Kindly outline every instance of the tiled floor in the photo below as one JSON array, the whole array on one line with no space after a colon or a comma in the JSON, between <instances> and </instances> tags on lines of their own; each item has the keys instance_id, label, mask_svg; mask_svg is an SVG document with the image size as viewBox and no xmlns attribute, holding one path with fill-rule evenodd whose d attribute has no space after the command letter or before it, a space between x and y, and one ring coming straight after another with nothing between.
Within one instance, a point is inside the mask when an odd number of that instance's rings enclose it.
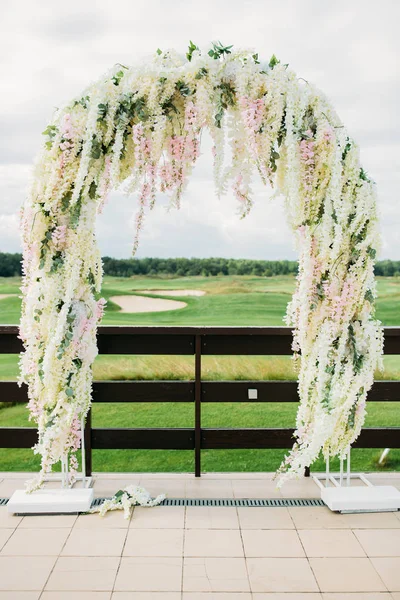
<instances>
[{"instance_id":1,"label":"tiled floor","mask_svg":"<svg viewBox=\"0 0 400 600\"><path fill-rule=\"evenodd\" d=\"M227 507L173 507L137 508L128 522L119 511L101 518L97 515L16 517L8 515L6 508L0 507L0 600L400 600L400 513L341 515L332 513L325 507L263 508ZM98 496L110 495L124 485L139 482L155 495L165 490L170 497L245 497L258 498L281 497L318 497L318 489L309 478L292 483L280 491L276 490L270 474L251 474L207 475L196 481L191 475L102 475L95 478L95 491ZM0 478L0 497L8 497L16 488L22 488L25 478L20 474L2 474ZM400 486L400 476L373 476L373 482Z\"/></svg>"}]
</instances>

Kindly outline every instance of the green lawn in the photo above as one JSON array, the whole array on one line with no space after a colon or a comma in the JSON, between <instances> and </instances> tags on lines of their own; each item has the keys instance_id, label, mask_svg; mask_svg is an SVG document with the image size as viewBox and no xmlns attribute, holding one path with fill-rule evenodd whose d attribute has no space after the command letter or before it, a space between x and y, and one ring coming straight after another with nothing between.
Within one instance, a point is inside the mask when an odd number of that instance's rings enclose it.
<instances>
[{"instance_id":1,"label":"green lawn","mask_svg":"<svg viewBox=\"0 0 400 600\"><path fill-rule=\"evenodd\" d=\"M187 302L187 308L158 313L122 314L114 303L110 302L102 324L183 325L282 325L282 318L294 287L294 277L273 277L269 278L249 277L125 278L105 277L103 295L107 297L139 293L149 289L199 289L207 291L203 297L176 297ZM194 405L178 403L143 403L122 405L109 403L93 406L93 423L95 427L194 427ZM194 357L148 356L99 356L94 363L94 379L193 379ZM226 403L202 405L202 421L204 427L289 427L294 425L296 406L289 404ZM216 357L203 357L203 378L210 380L296 379L296 374L291 357L254 357L250 356ZM110 451L94 451L93 462L95 471L193 471L193 453L189 451L114 450ZM285 452L272 450L214 450L202 452L202 466L204 471L269 471L277 468ZM400 325L400 280L396 278L379 278L378 291L377 316L386 325ZM400 470L400 450L391 451L385 465L378 467L377 463L381 450L353 450L352 463L354 469L373 470ZM39 460L30 450L12 450L0 449L0 470L30 470L38 468ZM400 426L399 403L369 403L367 426ZM28 426L28 416L26 406L13 406L0 410L0 426ZM0 323L17 323L19 319L20 301L17 296L0 299ZM18 371L18 356L4 355L0 359L0 379L16 379ZM400 359L395 356L387 356L384 373L376 374L378 379L400 379ZM0 294L18 294L20 282L15 278L0 278ZM324 468L321 461L313 468Z\"/></svg>"}]
</instances>

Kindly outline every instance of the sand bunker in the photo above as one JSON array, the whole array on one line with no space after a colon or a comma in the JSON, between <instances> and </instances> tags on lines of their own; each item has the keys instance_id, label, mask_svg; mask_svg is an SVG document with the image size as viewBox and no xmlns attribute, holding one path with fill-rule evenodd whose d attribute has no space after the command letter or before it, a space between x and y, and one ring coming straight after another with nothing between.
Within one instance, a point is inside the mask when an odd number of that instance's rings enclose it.
<instances>
[{"instance_id":1,"label":"sand bunker","mask_svg":"<svg viewBox=\"0 0 400 600\"><path fill-rule=\"evenodd\" d=\"M121 312L126 313L135 313L158 312L181 309L187 306L186 302L179 301L145 297L141 296L130 295L128 296L116 296L110 297L111 301L121 307Z\"/></svg>"},{"instance_id":2,"label":"sand bunker","mask_svg":"<svg viewBox=\"0 0 400 600\"><path fill-rule=\"evenodd\" d=\"M143 290L142 293L147 294L152 294L168 296L174 297L175 296L181 297L182 296L201 296L205 295L206 291L196 290L181 290L175 289L177 290Z\"/></svg>"}]
</instances>

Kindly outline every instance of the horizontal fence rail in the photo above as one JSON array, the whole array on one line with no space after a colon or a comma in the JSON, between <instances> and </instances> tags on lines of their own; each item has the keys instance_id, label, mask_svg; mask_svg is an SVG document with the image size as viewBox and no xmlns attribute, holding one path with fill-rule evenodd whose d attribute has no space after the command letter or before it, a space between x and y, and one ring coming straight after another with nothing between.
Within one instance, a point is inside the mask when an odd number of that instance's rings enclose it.
<instances>
[{"instance_id":1,"label":"horizontal fence rail","mask_svg":"<svg viewBox=\"0 0 400 600\"><path fill-rule=\"evenodd\" d=\"M93 385L93 403L181 402L194 404L193 428L92 428L90 411L85 427L86 467L88 474L92 469L92 450L117 449L193 450L195 455L195 475L201 476L201 449L289 449L293 444L293 429L287 428L238 429L202 428L201 409L203 403L232 402L299 402L297 383L293 381L203 381L201 370L203 355L291 355L292 330L287 327L185 327L101 326L98 332L99 354L122 355L194 355L194 379L190 381L147 381L141 380L95 381ZM353 448L400 448L400 427L364 428L354 444ZM0 428L0 448L30 448L37 442L37 430L33 428ZM400 402L400 381L376 381L368 395L368 402ZM22 344L18 336L18 326L0 326L0 353L13 354L23 351ZM27 390L25 385L19 387L15 381L1 381L0 386L0 402L27 403ZM385 327L385 354L400 354L400 327Z\"/></svg>"}]
</instances>

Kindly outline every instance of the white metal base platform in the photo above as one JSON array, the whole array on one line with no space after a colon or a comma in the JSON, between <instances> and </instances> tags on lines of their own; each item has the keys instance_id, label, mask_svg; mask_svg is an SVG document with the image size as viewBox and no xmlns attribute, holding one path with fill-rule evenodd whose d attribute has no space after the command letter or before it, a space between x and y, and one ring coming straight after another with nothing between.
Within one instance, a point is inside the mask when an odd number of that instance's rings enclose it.
<instances>
[{"instance_id":1,"label":"white metal base platform","mask_svg":"<svg viewBox=\"0 0 400 600\"><path fill-rule=\"evenodd\" d=\"M94 492L93 488L78 488L76 489L49 489L39 490L29 494L22 490L15 491L7 504L8 512L13 513L25 514L54 513L72 513L85 512L89 511L93 500Z\"/></svg>"},{"instance_id":2,"label":"white metal base platform","mask_svg":"<svg viewBox=\"0 0 400 600\"><path fill-rule=\"evenodd\" d=\"M333 511L346 512L364 512L397 511L400 507L400 491L393 486L369 486L339 487L325 487L321 489L321 498L326 505Z\"/></svg>"}]
</instances>

